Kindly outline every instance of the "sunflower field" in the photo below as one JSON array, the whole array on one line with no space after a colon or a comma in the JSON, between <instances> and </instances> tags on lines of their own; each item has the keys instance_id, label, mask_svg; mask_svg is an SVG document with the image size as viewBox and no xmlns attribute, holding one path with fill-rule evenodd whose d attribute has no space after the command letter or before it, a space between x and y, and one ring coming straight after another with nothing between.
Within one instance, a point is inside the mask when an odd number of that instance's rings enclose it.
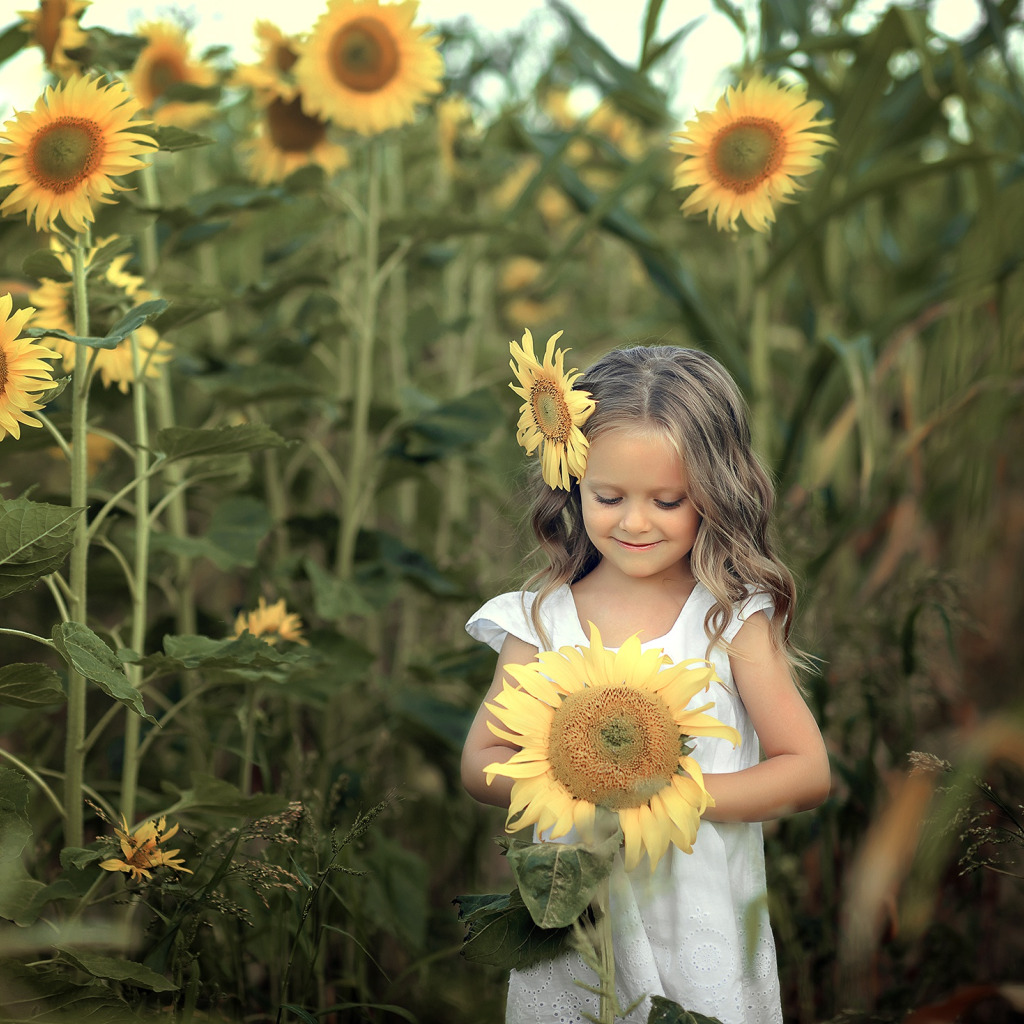
<instances>
[{"instance_id":1,"label":"sunflower field","mask_svg":"<svg viewBox=\"0 0 1024 1024\"><path fill-rule=\"evenodd\" d=\"M983 0L970 32L953 39L935 30L929 0L855 17L858 1L714 0L746 41L723 100L683 125L669 111L685 28L665 34L659 0L636 6L640 61L626 66L557 0L562 35L543 60L526 33L485 43L469 23L422 25L415 1L325 0L322 16L297 36L257 21L258 62L236 65L228 45L194 53L186 23L154 19L127 35L103 27L103 2L44 0L0 27L0 63L39 47L52 80L34 106L5 114L0 145L0 1020L499 1023L510 932L495 937L492 955L465 956L459 897L509 891L501 811L476 805L459 783L461 742L494 670L494 653L466 636L464 622L487 597L519 587L536 566L522 492L531 461L516 444L509 342L561 332L578 368L623 343L691 345L709 351L733 374L749 401L757 444L779 487L779 542L799 581L798 643L816 658L802 685L828 744L834 784L824 806L765 826L770 902L787 1022L1010 1021L1024 1013L1024 413L1024 38L1019 0Z\"/></svg>"}]
</instances>

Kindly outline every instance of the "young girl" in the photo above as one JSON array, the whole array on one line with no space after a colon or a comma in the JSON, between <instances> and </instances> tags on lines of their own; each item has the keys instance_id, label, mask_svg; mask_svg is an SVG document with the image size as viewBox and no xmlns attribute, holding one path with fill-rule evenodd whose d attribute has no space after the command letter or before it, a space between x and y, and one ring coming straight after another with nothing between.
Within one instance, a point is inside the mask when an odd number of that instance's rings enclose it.
<instances>
[{"instance_id":1,"label":"young girl","mask_svg":"<svg viewBox=\"0 0 1024 1024\"><path fill-rule=\"evenodd\" d=\"M517 749L491 732L487 707L508 678L502 666L531 663L538 651L589 644L588 621L598 626L606 648L616 648L636 632L646 648L662 648L674 663L695 657L712 660L721 683L694 698L693 707L713 699L712 715L738 730L743 740L737 748L720 739L697 739L694 751L711 798L690 855L671 846L652 872L646 856L628 873L618 857L611 881L617 997L622 1005L642 999L627 1019L632 1024L647 1022L651 995L663 995L687 1009L733 1024L782 1022L774 944L767 919L761 821L818 806L829 792L830 768L819 730L792 679L789 637L795 603L793 578L774 553L768 536L774 489L751 448L745 405L731 377L713 358L699 351L665 346L611 351L579 378L561 376L562 353L546 363L565 386L561 407L547 382L548 406L534 404L534 411L586 410L574 419L585 439L547 432L543 445L563 448L541 452L549 485L538 480L532 518L535 535L550 564L530 581L538 590L503 594L480 607L466 626L471 635L499 650L498 670L464 744L462 776L468 792L481 802L508 808L513 780L499 775L486 785L484 766L508 759ZM598 998L574 982L594 984L595 976L573 952L510 975L506 1023L581 1022L598 1011ZM528 331L521 352L534 356Z\"/></svg>"}]
</instances>

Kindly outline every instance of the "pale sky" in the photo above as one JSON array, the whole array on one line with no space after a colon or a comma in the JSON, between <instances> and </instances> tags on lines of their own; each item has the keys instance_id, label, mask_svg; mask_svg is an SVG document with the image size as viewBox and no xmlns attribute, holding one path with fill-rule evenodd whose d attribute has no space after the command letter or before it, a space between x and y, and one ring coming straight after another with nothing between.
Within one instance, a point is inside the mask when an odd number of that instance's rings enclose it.
<instances>
[{"instance_id":1,"label":"pale sky","mask_svg":"<svg viewBox=\"0 0 1024 1024\"><path fill-rule=\"evenodd\" d=\"M177 9L196 23L191 37L196 54L213 45L231 45L235 62L244 63L254 59L254 22L260 18L271 20L287 33L307 31L326 8L325 0L247 0L235 2L167 3L160 0L95 0L82 18L82 26L99 25L124 33L140 23L165 16ZM707 0L664 0L657 37L662 40L697 17L702 20L681 47L674 73L670 105L682 124L697 109L710 108L731 78L728 70L742 57L742 42L733 24ZM485 36L501 34L526 22L539 46L555 38L562 20L540 0L420 0L417 24L437 24L470 15ZM635 65L638 58L645 3L641 0L566 0L593 34L624 62ZM36 49L23 52L0 68L0 117L6 119L14 109L31 108L47 80ZM947 35L961 35L980 19L979 0L933 0L933 26ZM884 0L862 0L859 28L866 28L889 4ZM34 0L6 1L2 8L29 8ZM0 31L14 18L0 15Z\"/></svg>"}]
</instances>

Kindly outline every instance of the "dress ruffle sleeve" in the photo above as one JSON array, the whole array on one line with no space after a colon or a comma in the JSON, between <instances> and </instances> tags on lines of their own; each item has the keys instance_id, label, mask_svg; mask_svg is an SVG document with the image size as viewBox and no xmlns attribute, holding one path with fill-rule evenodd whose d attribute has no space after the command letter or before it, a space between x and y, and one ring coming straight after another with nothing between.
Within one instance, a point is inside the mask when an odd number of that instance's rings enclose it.
<instances>
[{"instance_id":1,"label":"dress ruffle sleeve","mask_svg":"<svg viewBox=\"0 0 1024 1024\"><path fill-rule=\"evenodd\" d=\"M758 611L764 611L770 620L774 613L774 604L770 596L764 593L754 593L749 596L734 612L723 634L723 639L730 644L746 620Z\"/></svg>"},{"instance_id":2,"label":"dress ruffle sleeve","mask_svg":"<svg viewBox=\"0 0 1024 1024\"><path fill-rule=\"evenodd\" d=\"M473 638L487 644L496 651L500 651L506 637L510 634L525 642L540 648L541 643L530 617L530 611L535 595L531 592L516 591L503 594L489 600L470 617L465 628Z\"/></svg>"}]
</instances>

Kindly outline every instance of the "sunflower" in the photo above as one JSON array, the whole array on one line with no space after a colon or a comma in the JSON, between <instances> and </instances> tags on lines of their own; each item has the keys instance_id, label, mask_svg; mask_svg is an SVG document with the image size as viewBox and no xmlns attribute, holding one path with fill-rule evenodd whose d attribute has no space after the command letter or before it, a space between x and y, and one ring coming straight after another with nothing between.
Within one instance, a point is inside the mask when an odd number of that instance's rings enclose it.
<instances>
[{"instance_id":1,"label":"sunflower","mask_svg":"<svg viewBox=\"0 0 1024 1024\"><path fill-rule=\"evenodd\" d=\"M263 110L263 119L256 138L246 145L252 176L258 183L266 185L282 181L298 169L312 165L321 166L328 175L349 164L349 155L344 147L330 141L327 134L330 123L303 112L301 97L297 95L293 98L271 97Z\"/></svg>"},{"instance_id":2,"label":"sunflower","mask_svg":"<svg viewBox=\"0 0 1024 1024\"><path fill-rule=\"evenodd\" d=\"M534 352L532 333L526 329L520 344L510 343L512 358L510 364L521 386L510 384L511 389L524 400L517 426L517 442L531 455L539 445L543 479L552 488L570 489L570 475L582 480L585 471L588 443L580 429L594 410L596 404L587 391L573 390L573 384L582 375L574 369L564 372L564 350L555 350L554 345L563 332L558 332L549 338L542 362L538 361Z\"/></svg>"},{"instance_id":3,"label":"sunflower","mask_svg":"<svg viewBox=\"0 0 1024 1024\"><path fill-rule=\"evenodd\" d=\"M16 186L0 206L2 213L15 213L25 210L29 221L34 217L36 230L50 229L59 214L74 231L83 231L94 218L92 201L112 203L106 196L126 188L110 179L112 175L124 175L146 165L138 158L158 145L151 137L130 130L150 122L131 120L140 107L122 83L114 82L104 85L99 80L73 75L61 86L47 87L32 111L22 111L0 131L0 147L6 147L0 167L0 187Z\"/></svg>"},{"instance_id":4,"label":"sunflower","mask_svg":"<svg viewBox=\"0 0 1024 1024\"><path fill-rule=\"evenodd\" d=\"M37 327L75 333L71 310L72 283L44 279L29 297L39 310ZM115 383L122 393L126 393L135 377L131 338L129 336L112 349L95 349L95 366L106 388ZM112 291L120 306L136 305L154 298L153 294L142 287L143 279L126 271L125 266L131 259L131 254L123 254L114 258L105 269L103 279L107 286L107 296ZM148 322L134 331L147 378L158 378L162 365L170 361L172 348ZM78 353L78 344L58 337L51 337L50 342L63 358L65 371L73 369ZM73 259L59 239L51 237L50 247L70 275ZM102 237L86 254L87 268L100 248L114 240L117 236Z\"/></svg>"},{"instance_id":5,"label":"sunflower","mask_svg":"<svg viewBox=\"0 0 1024 1024\"><path fill-rule=\"evenodd\" d=\"M426 37L427 28L411 26L419 3L413 0L382 5L376 0L329 0L328 11L319 18L303 48L295 70L306 111L331 120L344 127L368 136L412 122L417 104L440 92L444 68L436 37Z\"/></svg>"},{"instance_id":6,"label":"sunflower","mask_svg":"<svg viewBox=\"0 0 1024 1024\"><path fill-rule=\"evenodd\" d=\"M792 202L788 195L805 187L793 179L817 169L821 152L836 141L830 135L815 130L832 123L826 119L815 119L823 104L807 100L803 89L757 76L738 88L729 87L712 112L699 112L675 138L671 148L684 156L674 174L674 188L698 187L681 205L684 212L695 213L707 210L709 224L714 215L717 229L735 230L740 214L754 230L765 232L775 219L774 202Z\"/></svg>"},{"instance_id":7,"label":"sunflower","mask_svg":"<svg viewBox=\"0 0 1024 1024\"><path fill-rule=\"evenodd\" d=\"M162 99L173 86L186 85L207 88L216 84L216 73L210 65L192 58L190 45L183 28L168 22L151 22L139 26L135 33L148 41L136 60L129 77L131 86L143 107L150 113L155 123L186 128L210 118L215 106L207 102L190 102Z\"/></svg>"},{"instance_id":8,"label":"sunflower","mask_svg":"<svg viewBox=\"0 0 1024 1024\"><path fill-rule=\"evenodd\" d=\"M58 386L52 379L52 368L43 360L60 358L58 353L44 347L32 339L17 337L35 311L31 307L12 313L13 302L10 294L0 295L0 441L8 434L19 440L21 424L36 427L42 425L29 413L42 409L37 392L48 390Z\"/></svg>"},{"instance_id":9,"label":"sunflower","mask_svg":"<svg viewBox=\"0 0 1024 1024\"><path fill-rule=\"evenodd\" d=\"M303 624L298 614L287 612L285 600L281 599L274 604L268 606L265 598L259 597L257 610L249 612L240 612L235 621L234 636L240 636L247 631L256 637L261 637L270 644L276 644L278 638L308 646L308 641L302 636Z\"/></svg>"},{"instance_id":10,"label":"sunflower","mask_svg":"<svg viewBox=\"0 0 1024 1024\"><path fill-rule=\"evenodd\" d=\"M126 820L122 815L122 828L114 828L123 854L123 858L111 858L100 862L99 867L104 870L125 872L135 880L152 879L151 869L162 866L181 872L192 873L177 856L179 849L161 850L160 845L175 834L180 826L176 825L167 830L165 817L161 817L159 821L151 820L145 823L134 832L130 831Z\"/></svg>"},{"instance_id":11,"label":"sunflower","mask_svg":"<svg viewBox=\"0 0 1024 1024\"><path fill-rule=\"evenodd\" d=\"M690 854L704 809L713 803L704 785L701 768L689 754L691 737L720 737L736 744L741 740L737 731L704 713L713 703L688 711L687 704L716 677L708 661L690 660L674 665L661 650L642 651L638 636L631 637L616 651L604 649L598 628L590 623L590 646L542 652L529 665L505 665L504 670L519 686L507 682L488 708L501 724L487 723L495 735L521 747L507 762L490 764L483 770L489 785L498 774L514 779L506 829L513 832L533 824L556 840L575 827L584 843L592 839L598 805L616 813L624 838L625 869L634 869L646 851L652 871L671 843Z\"/></svg>"},{"instance_id":12,"label":"sunflower","mask_svg":"<svg viewBox=\"0 0 1024 1024\"><path fill-rule=\"evenodd\" d=\"M257 20L254 29L259 39L261 58L257 63L237 66L232 79L239 85L250 88L258 94L264 93L288 101L295 99L299 93L292 72L299 55L299 36L288 36L269 20Z\"/></svg>"},{"instance_id":13,"label":"sunflower","mask_svg":"<svg viewBox=\"0 0 1024 1024\"><path fill-rule=\"evenodd\" d=\"M87 44L89 38L79 25L79 19L91 0L40 0L35 10L18 12L23 19L22 28L42 50L45 64L57 76L64 77L79 70L79 64L68 56L67 51L81 48Z\"/></svg>"}]
</instances>

